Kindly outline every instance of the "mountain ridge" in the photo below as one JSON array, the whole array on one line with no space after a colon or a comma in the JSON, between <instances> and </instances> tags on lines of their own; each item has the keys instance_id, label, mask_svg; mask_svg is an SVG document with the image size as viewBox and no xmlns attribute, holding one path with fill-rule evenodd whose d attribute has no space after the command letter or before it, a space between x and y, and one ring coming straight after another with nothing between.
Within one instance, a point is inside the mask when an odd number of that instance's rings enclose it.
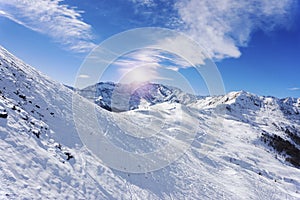
<instances>
[{"instance_id":1,"label":"mountain ridge","mask_svg":"<svg viewBox=\"0 0 300 200\"><path fill-rule=\"evenodd\" d=\"M143 83L137 86L135 85L125 84L110 82L100 82L93 85L87 87L83 89L79 89L71 88L77 91L80 95L90 100L105 109L111 111L111 97L114 92L120 92L121 95L130 94L129 99L129 108L123 110L125 111L139 108L138 107L138 102L130 102L134 97L138 101L148 96L155 100L153 101L146 99L146 100L151 106L157 103L168 102L175 102L185 104L191 103L196 101L208 98L217 99L222 99L222 104L227 104L231 101L239 101L239 103L244 100L249 99L259 106L258 104L263 104L268 103L268 100L277 102L278 104L291 106L297 108L294 110L295 114L299 114L300 104L300 98L289 97L283 98L279 98L272 96L259 96L249 92L243 90L239 91L233 91L228 93L224 95L214 96L201 96L189 94L184 92L178 88L155 83ZM172 97L166 95L159 99L156 97L160 91L153 91L151 87L163 87ZM121 86L124 91L119 91L121 90L117 88ZM145 87L150 87L148 88L145 91ZM213 101L209 102L213 104Z\"/></svg>"}]
</instances>

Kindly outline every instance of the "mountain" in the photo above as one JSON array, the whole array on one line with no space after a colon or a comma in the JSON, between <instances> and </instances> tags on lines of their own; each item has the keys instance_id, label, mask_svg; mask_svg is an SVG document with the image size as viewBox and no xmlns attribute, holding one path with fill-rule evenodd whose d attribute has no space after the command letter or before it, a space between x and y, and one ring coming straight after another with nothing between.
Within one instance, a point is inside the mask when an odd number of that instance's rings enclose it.
<instances>
[{"instance_id":1,"label":"mountain","mask_svg":"<svg viewBox=\"0 0 300 200\"><path fill-rule=\"evenodd\" d=\"M0 199L170 199L300 199L299 145L300 115L300 100L291 98L279 99L272 97L261 97L242 91L215 97L192 97L175 88L154 84L147 84L140 88L135 88L133 97L124 94L130 101L129 107L116 107L118 112L108 112L109 108L114 111L110 103L113 96L111 91L115 91L116 85L111 83L101 83L93 87L100 92L95 95L87 90L81 91L67 87L52 80L21 61L0 46L0 195ZM100 131L115 145L129 152L144 155L156 149L161 149L174 134L184 138L192 132L197 127L194 138L183 154L163 168L150 172L130 173L110 168L106 165L107 157L100 159L83 144L89 138L97 138L94 133ZM158 131L160 138L151 135L146 138L134 137L128 134L152 133ZM99 120L99 127L94 126L89 108L93 108ZM122 157L115 157L116 164L126 162ZM87 138L82 138L78 130L84 130ZM96 147L102 148L102 141L95 141ZM162 150L160 154L167 157L177 153L165 154ZM178 143L178 150L185 144ZM77 120L74 111L80 114ZM136 163L127 163L130 168ZM92 101L100 102L97 107ZM100 153L111 155L109 151ZM103 105L109 106L103 109Z\"/></svg>"},{"instance_id":2,"label":"mountain","mask_svg":"<svg viewBox=\"0 0 300 200\"><path fill-rule=\"evenodd\" d=\"M174 102L182 104L186 104L196 100L196 97L193 95L185 93L179 89L169 86L165 86L161 84L150 83L132 84L118 84L111 82L101 82L94 85L85 88L81 90L78 90L78 94L90 100L106 110L119 112L137 109L141 107L150 106L160 103L167 102Z\"/></svg>"}]
</instances>

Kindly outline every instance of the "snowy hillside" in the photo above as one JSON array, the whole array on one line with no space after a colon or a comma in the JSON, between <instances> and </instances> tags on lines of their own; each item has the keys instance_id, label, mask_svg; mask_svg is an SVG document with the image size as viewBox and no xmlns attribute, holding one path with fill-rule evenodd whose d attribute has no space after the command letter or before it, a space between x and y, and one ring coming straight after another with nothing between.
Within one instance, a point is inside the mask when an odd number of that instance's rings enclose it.
<instances>
[{"instance_id":1,"label":"snowy hillside","mask_svg":"<svg viewBox=\"0 0 300 200\"><path fill-rule=\"evenodd\" d=\"M224 96L200 98L181 95L178 89L152 84L150 89L136 90L127 112L109 112L111 92L115 84L104 84L96 95L85 90L88 100L78 95L68 88L54 81L38 72L0 47L0 194L0 199L144 199L288 199L300 199L300 171L299 167L300 99L287 98L282 100L271 97L261 97L245 92L234 92ZM72 99L75 96L79 103L74 109L82 110L93 105L93 101L99 102L96 110L103 132L111 142L127 151L148 152L165 145L166 139L174 133L189 134L189 127L197 126L198 130L190 147L180 158L166 167L156 171L136 174L123 172L109 168L86 148L81 141L74 123L72 105ZM145 141L126 135L126 130L114 125L114 120L137 132L142 131L155 132L158 127L166 136L158 140L150 139ZM96 131L87 117L79 126L89 133ZM146 126L149 120L156 120L161 127ZM181 112L184 118L179 124L176 115ZM143 101L148 106L141 106ZM105 110L100 107L108 106Z\"/></svg>"}]
</instances>

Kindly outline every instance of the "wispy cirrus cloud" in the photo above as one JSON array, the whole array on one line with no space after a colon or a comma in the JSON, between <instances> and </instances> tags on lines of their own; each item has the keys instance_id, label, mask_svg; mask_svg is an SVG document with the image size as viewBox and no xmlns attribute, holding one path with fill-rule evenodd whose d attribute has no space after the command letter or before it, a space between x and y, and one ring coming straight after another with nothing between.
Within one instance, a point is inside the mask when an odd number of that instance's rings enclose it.
<instances>
[{"instance_id":1,"label":"wispy cirrus cloud","mask_svg":"<svg viewBox=\"0 0 300 200\"><path fill-rule=\"evenodd\" d=\"M141 13L144 11L140 9L143 4L148 16L151 10L153 15L157 15L158 11L162 10L159 15L165 20L160 20L159 24L164 23L165 27L170 28L174 28L183 32L193 39L205 49L207 55L217 60L220 60L228 57L237 58L241 55L240 47L247 47L253 33L258 30L271 31L277 28L284 28L289 27L293 14L293 10L297 4L297 0L253 0L249 1L241 0L193 0L155 1L156 4L151 3L151 0L129 0L137 4ZM162 12L166 9L159 5L165 5L168 1L168 12Z\"/></svg>"},{"instance_id":2,"label":"wispy cirrus cloud","mask_svg":"<svg viewBox=\"0 0 300 200\"><path fill-rule=\"evenodd\" d=\"M90 76L86 74L81 74L77 77L80 78L85 79L90 78Z\"/></svg>"},{"instance_id":3,"label":"wispy cirrus cloud","mask_svg":"<svg viewBox=\"0 0 300 200\"><path fill-rule=\"evenodd\" d=\"M174 71L178 71L180 67L183 68L190 67L190 63L189 63L178 56L156 49L140 49L142 50L137 50L130 53L126 55L121 57L112 64L115 67L117 67L119 73L122 78L122 81L128 83L133 80L143 82L154 80L169 80L168 78L164 77L159 73L160 69L165 69Z\"/></svg>"},{"instance_id":4,"label":"wispy cirrus cloud","mask_svg":"<svg viewBox=\"0 0 300 200\"><path fill-rule=\"evenodd\" d=\"M299 87L291 87L293 88L288 88L288 90L293 91L299 91L300 89Z\"/></svg>"},{"instance_id":5,"label":"wispy cirrus cloud","mask_svg":"<svg viewBox=\"0 0 300 200\"><path fill-rule=\"evenodd\" d=\"M44 34L52 38L56 42L60 43L66 48L75 52L86 52L90 50L95 47L95 44L92 42L93 36L91 29L93 28L88 24L83 21L81 16L82 12L74 8L64 4L62 4L63 0L9 0L11 1L4 0L0 0L0 16L5 17L15 22L39 33Z\"/></svg>"},{"instance_id":6,"label":"wispy cirrus cloud","mask_svg":"<svg viewBox=\"0 0 300 200\"><path fill-rule=\"evenodd\" d=\"M278 27L285 27L290 24L289 19L291 16L291 11L296 2L295 0L254 0L250 1L238 0L179 0L175 5L175 7L178 11L179 16L184 23L183 30L200 44L203 45L211 56L217 59L222 59L228 57L238 58L241 54L239 47L247 46L253 32L259 29L265 31L270 31Z\"/></svg>"},{"instance_id":7,"label":"wispy cirrus cloud","mask_svg":"<svg viewBox=\"0 0 300 200\"><path fill-rule=\"evenodd\" d=\"M142 66L155 69L156 68L164 68L176 71L180 68L185 68L190 67L191 64L182 58L176 55L157 49L142 49L130 53L120 58L112 64L116 65L115 66L119 67L121 71L126 70L137 67Z\"/></svg>"},{"instance_id":8,"label":"wispy cirrus cloud","mask_svg":"<svg viewBox=\"0 0 300 200\"><path fill-rule=\"evenodd\" d=\"M141 6L152 7L156 6L156 2L155 4L154 0L129 0L132 2L136 4Z\"/></svg>"}]
</instances>

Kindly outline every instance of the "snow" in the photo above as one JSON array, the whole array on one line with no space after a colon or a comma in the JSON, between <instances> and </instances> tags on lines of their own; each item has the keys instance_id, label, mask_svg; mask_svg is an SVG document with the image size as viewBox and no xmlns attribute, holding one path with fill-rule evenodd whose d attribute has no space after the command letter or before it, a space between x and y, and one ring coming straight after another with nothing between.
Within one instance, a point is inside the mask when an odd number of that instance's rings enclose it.
<instances>
[{"instance_id":1,"label":"snow","mask_svg":"<svg viewBox=\"0 0 300 200\"><path fill-rule=\"evenodd\" d=\"M280 136L297 145L285 132L287 128L299 136L300 124L299 106L300 100L291 98L282 100L272 97L260 97L243 91L230 93L224 96L198 98L189 96L178 90L159 85L149 85L157 91L152 93L155 98L148 99L142 94L137 95L139 101L132 101L135 109L119 113L110 112L97 106L96 113L103 126L100 130L106 132L106 137L114 144L129 151L148 152L165 145L166 137L179 134L186 135L196 126L197 128L191 146L176 160L164 168L155 171L142 173L131 173L119 171L108 167L105 162L97 157L84 145L77 131L73 117L72 100L75 96L79 103L75 109L94 108L94 101L101 101L108 104L110 91L116 86L112 83L103 83L96 85L92 91L101 85L101 96L90 92L90 101L78 95L78 91L72 90L42 74L7 52L4 48L0 47L0 114L7 113L7 117L0 117L0 199L171 199L300 199L300 170L285 161L284 155L279 154L261 141L262 132ZM96 132L90 118L80 118L76 121L85 130ZM161 134L159 140L151 138L151 133L162 129L165 136ZM139 134L142 130L148 133L146 142ZM171 101L174 93L177 101Z\"/></svg>"}]
</instances>

